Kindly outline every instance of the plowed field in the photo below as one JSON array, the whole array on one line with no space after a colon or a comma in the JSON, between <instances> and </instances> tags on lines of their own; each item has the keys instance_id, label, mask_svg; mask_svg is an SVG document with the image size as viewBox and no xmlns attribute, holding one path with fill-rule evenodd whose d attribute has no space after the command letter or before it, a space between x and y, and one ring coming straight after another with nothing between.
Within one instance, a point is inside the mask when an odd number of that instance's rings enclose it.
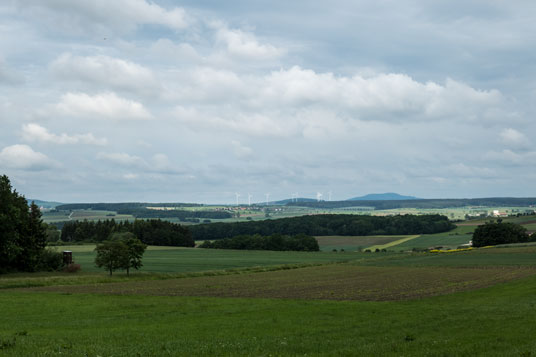
<instances>
[{"instance_id":1,"label":"plowed field","mask_svg":"<svg viewBox=\"0 0 536 357\"><path fill-rule=\"evenodd\" d=\"M67 293L90 293L126 295L131 294L173 296L200 296L225 297L314 299L388 301L413 299L481 288L536 274L536 268L502 267L451 268L447 267L385 267L359 266L347 264L333 264L298 269L236 275L200 277L138 282L115 283L87 286L58 286L31 289L35 291L51 291Z\"/></svg>"}]
</instances>

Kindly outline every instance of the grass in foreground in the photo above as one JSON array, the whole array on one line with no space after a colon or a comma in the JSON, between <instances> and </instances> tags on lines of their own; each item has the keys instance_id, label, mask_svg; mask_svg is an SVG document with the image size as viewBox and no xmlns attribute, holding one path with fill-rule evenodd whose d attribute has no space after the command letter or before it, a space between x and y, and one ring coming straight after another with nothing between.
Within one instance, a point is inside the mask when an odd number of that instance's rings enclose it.
<instances>
[{"instance_id":1,"label":"grass in foreground","mask_svg":"<svg viewBox=\"0 0 536 357\"><path fill-rule=\"evenodd\" d=\"M534 294L536 287L536 276L480 290L405 302L313 301L295 300L203 298L148 296L128 296L40 293L0 292L0 320L9 322L0 325L0 354L7 356L138 356L145 356L284 355L332 356L351 355L378 356L529 356L536 351L536 312Z\"/></svg>"}]
</instances>

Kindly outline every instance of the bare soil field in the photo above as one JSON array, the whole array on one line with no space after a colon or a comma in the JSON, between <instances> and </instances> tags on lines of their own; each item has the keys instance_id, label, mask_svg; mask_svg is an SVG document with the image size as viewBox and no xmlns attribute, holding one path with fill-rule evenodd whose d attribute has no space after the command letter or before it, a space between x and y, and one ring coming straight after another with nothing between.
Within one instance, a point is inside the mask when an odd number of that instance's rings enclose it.
<instances>
[{"instance_id":1,"label":"bare soil field","mask_svg":"<svg viewBox=\"0 0 536 357\"><path fill-rule=\"evenodd\" d=\"M332 264L289 270L222 276L213 276L150 281L74 286L55 286L27 289L22 289L28 291L44 291L68 293L88 293L126 295L134 294L164 296L230 297L341 300L385 301L408 300L482 288L520 278L536 275L536 267L485 267L465 268L443 267L385 267L361 266L346 264Z\"/></svg>"}]
</instances>

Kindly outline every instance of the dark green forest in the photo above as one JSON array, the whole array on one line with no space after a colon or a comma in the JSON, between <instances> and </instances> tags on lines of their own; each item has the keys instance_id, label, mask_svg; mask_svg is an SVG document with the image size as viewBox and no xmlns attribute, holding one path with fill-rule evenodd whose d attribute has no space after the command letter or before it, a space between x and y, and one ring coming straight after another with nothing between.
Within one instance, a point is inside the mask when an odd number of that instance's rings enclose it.
<instances>
[{"instance_id":1,"label":"dark green forest","mask_svg":"<svg viewBox=\"0 0 536 357\"><path fill-rule=\"evenodd\" d=\"M474 247L479 247L503 244L518 243L523 243L536 240L536 235L529 236L525 227L511 222L503 223L501 219L496 222L488 222L483 225L478 226L475 230L472 239L472 243Z\"/></svg>"},{"instance_id":2,"label":"dark green forest","mask_svg":"<svg viewBox=\"0 0 536 357\"><path fill-rule=\"evenodd\" d=\"M107 240L112 233L119 233L128 232L132 233L145 244L149 245L166 246L179 246L192 247L195 245L190 231L187 227L177 224L160 220L137 220L133 222L123 221L118 223L114 219L94 222L92 221L74 221L65 223L62 229L61 238L62 242L101 242Z\"/></svg>"},{"instance_id":3,"label":"dark green forest","mask_svg":"<svg viewBox=\"0 0 536 357\"><path fill-rule=\"evenodd\" d=\"M291 236L289 235L274 234L269 236L262 236L257 234L255 235L244 235L212 241L206 241L199 246L201 248L226 249L249 250L261 250L284 251L319 251L319 246L317 241L314 237L301 234Z\"/></svg>"},{"instance_id":4,"label":"dark green forest","mask_svg":"<svg viewBox=\"0 0 536 357\"><path fill-rule=\"evenodd\" d=\"M24 196L20 195L17 191L13 189L7 176L4 175L0 177L0 273L12 271L31 271L55 269L62 265L61 255L46 250L46 227L43 223L41 217L41 213L37 205L33 201L29 208L28 203Z\"/></svg>"},{"instance_id":5,"label":"dark green forest","mask_svg":"<svg viewBox=\"0 0 536 357\"><path fill-rule=\"evenodd\" d=\"M351 236L384 235L430 234L448 231L456 227L450 222L447 217L439 215L402 215L382 217L381 216L337 215L331 215L314 215L271 220L229 223L215 223L190 226L194 240L212 240L235 237L241 235L251 235L258 234L262 236L268 236L274 234L292 235L303 234L314 236L325 236L334 235Z\"/></svg>"}]
</instances>

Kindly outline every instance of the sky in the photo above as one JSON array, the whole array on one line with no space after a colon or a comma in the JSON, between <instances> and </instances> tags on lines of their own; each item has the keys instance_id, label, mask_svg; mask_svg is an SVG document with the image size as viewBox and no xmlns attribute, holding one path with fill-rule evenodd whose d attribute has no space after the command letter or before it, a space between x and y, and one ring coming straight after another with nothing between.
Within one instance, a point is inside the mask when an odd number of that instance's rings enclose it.
<instances>
[{"instance_id":1,"label":"sky","mask_svg":"<svg viewBox=\"0 0 536 357\"><path fill-rule=\"evenodd\" d=\"M293 196L341 200L370 193L393 192L425 198L536 197L536 1L419 0L245 1L100 0L88 1L56 0L3 0L0 5L0 174L8 175L14 187L28 198L65 202L167 202L236 203L257 202L289 198Z\"/></svg>"}]
</instances>

